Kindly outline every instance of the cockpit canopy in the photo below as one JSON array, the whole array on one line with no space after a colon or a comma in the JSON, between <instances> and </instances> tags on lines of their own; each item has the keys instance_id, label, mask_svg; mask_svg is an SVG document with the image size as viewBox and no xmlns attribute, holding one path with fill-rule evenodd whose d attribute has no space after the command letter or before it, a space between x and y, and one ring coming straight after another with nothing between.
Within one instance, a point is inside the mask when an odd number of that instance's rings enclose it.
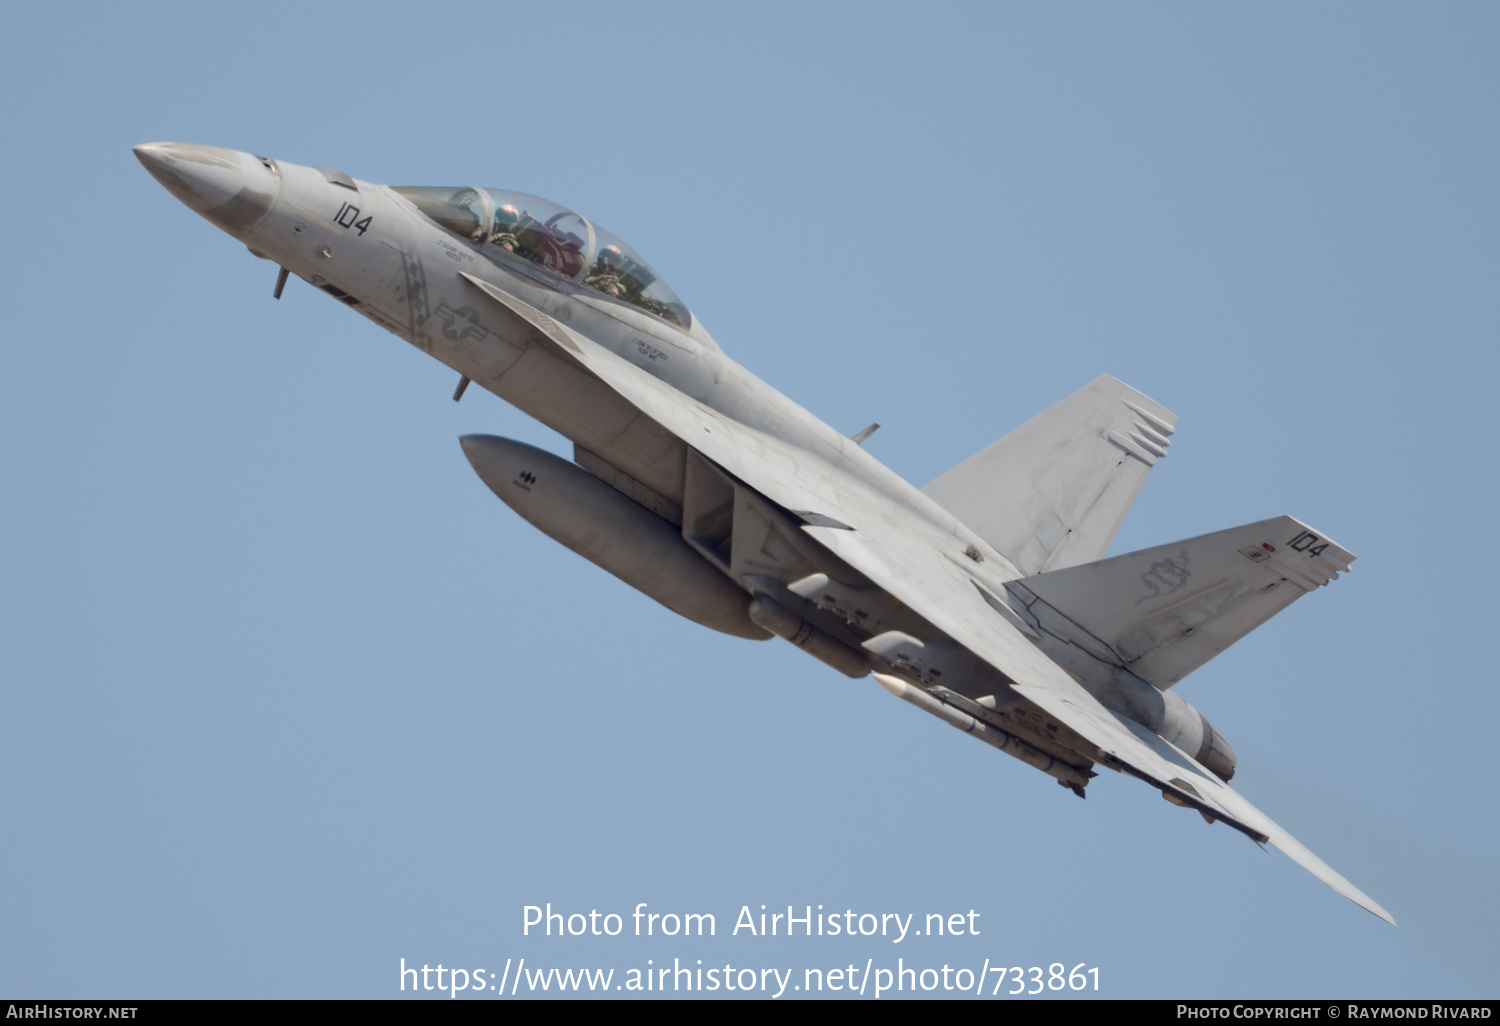
<instances>
[{"instance_id":1,"label":"cockpit canopy","mask_svg":"<svg viewBox=\"0 0 1500 1026\"><path fill-rule=\"evenodd\" d=\"M395 191L413 203L422 213L443 227L475 243L520 258L555 274L626 302L685 329L691 325L691 313L639 255L618 238L574 212L539 197L508 191L462 187L393 187Z\"/></svg>"}]
</instances>

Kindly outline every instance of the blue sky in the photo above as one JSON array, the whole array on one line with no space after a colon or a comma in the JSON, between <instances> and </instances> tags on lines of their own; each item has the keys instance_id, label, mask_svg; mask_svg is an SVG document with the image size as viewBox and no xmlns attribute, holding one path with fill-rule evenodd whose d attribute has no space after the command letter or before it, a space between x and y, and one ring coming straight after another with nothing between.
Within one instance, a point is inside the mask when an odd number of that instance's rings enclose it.
<instances>
[{"instance_id":1,"label":"blue sky","mask_svg":"<svg viewBox=\"0 0 1500 1026\"><path fill-rule=\"evenodd\" d=\"M625 969L678 960L785 969L857 964L1099 966L1102 995L1118 997L1495 997L1500 830L1492 786L1495 719L1492 403L1497 320L1496 13L1491 5L726 5L8 5L0 15L9 230L0 251L11 324L0 350L0 435L4 440L0 791L0 993L45 997L396 996L399 960L500 970L504 962ZM737 361L845 432L881 421L869 450L919 485L1103 372L1115 374L1179 414L1179 433L1116 541L1121 552L1287 512L1329 534L1360 557L1352 574L1299 603L1180 685L1239 753L1238 788L1397 916L1392 930L1286 860L1108 773L1081 803L1048 779L781 644L726 639L681 620L536 532L496 501L463 460L456 437L478 430L567 451L566 442L482 391L452 404L453 373L299 282L273 303L274 269L177 203L136 164L129 146L162 139L222 144L394 184L481 184L543 195L587 213L643 252ZM726 937L742 905L882 913L980 912L980 935L906 940ZM712 912L715 939L522 937L523 905L567 910Z\"/></svg>"}]
</instances>

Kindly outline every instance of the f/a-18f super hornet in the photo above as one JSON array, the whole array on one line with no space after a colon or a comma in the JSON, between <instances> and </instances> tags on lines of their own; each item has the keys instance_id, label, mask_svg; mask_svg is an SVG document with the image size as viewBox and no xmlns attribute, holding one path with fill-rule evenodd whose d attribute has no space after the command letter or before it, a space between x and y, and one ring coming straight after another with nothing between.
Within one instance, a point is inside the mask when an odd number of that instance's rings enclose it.
<instances>
[{"instance_id":1,"label":"f/a-18f super hornet","mask_svg":"<svg viewBox=\"0 0 1500 1026\"><path fill-rule=\"evenodd\" d=\"M1277 847L1340 893L1389 922L1388 913L1228 786L1237 760L1221 734L1173 689L1182 678L1295 600L1349 570L1354 556L1318 531L1285 516L1104 559L1150 469L1165 456L1177 419L1166 408L1112 377L1101 377L918 490L860 447L875 424L850 439L731 361L682 301L634 249L579 213L532 195L477 187L386 187L324 167L308 167L211 146L165 143L135 147L140 163L181 202L280 267L275 296L292 273L459 372L458 392L474 381L573 441L572 462L520 442L481 434L461 438L462 449L484 483L527 521L668 608L702 625L745 639L780 636L852 679L872 675L889 692L1048 775L1082 797L1097 765L1142 779L1172 802Z\"/></svg>"}]
</instances>

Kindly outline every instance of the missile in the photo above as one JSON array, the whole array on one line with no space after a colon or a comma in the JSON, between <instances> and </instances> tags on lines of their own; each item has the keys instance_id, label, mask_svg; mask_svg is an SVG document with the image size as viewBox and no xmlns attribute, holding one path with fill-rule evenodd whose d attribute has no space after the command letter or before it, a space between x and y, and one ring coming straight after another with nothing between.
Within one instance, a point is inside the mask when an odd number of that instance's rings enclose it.
<instances>
[{"instance_id":1,"label":"missile","mask_svg":"<svg viewBox=\"0 0 1500 1026\"><path fill-rule=\"evenodd\" d=\"M1058 759L1013 735L992 725L900 678L889 674L877 673L873 676L880 685L893 695L1006 753L1054 777L1062 785L1082 797L1088 781L1094 774Z\"/></svg>"},{"instance_id":2,"label":"missile","mask_svg":"<svg viewBox=\"0 0 1500 1026\"><path fill-rule=\"evenodd\" d=\"M673 611L701 625L739 637L764 641L771 634L751 620L747 612L750 597L707 561L682 538L680 529L579 467L536 447L496 436L468 435L459 440L468 459L484 483L507 505L542 532Z\"/></svg>"},{"instance_id":3,"label":"missile","mask_svg":"<svg viewBox=\"0 0 1500 1026\"><path fill-rule=\"evenodd\" d=\"M748 614L752 620L774 634L800 647L826 664L851 678L862 678L870 673L869 657L844 644L816 626L805 621L773 599L769 594L759 593L750 604ZM775 588L766 578L747 578L747 582L762 592Z\"/></svg>"}]
</instances>

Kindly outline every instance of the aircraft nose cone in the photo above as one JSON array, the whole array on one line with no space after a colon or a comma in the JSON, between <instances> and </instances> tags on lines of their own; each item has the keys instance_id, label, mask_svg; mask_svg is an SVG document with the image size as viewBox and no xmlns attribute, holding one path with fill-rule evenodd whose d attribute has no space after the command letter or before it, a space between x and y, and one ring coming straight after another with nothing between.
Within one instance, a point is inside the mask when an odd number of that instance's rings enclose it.
<instances>
[{"instance_id":1,"label":"aircraft nose cone","mask_svg":"<svg viewBox=\"0 0 1500 1026\"><path fill-rule=\"evenodd\" d=\"M164 187L186 205L234 237L244 237L264 220L279 194L280 176L251 154L212 146L180 143L146 143L132 148L138 160Z\"/></svg>"}]
</instances>

